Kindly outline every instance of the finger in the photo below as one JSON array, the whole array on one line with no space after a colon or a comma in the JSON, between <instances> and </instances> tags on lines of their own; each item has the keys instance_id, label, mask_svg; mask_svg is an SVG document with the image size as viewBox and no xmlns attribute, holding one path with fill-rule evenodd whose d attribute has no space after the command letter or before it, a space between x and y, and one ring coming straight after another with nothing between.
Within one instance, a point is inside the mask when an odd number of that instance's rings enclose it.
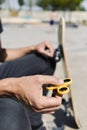
<instances>
[{"instance_id":1,"label":"finger","mask_svg":"<svg viewBox=\"0 0 87 130\"><path fill-rule=\"evenodd\" d=\"M45 75L41 76L40 74L39 79L41 84L44 85L42 84L47 84L58 85L63 84L63 80L61 79L59 79L54 76L43 76Z\"/></svg>"},{"instance_id":2,"label":"finger","mask_svg":"<svg viewBox=\"0 0 87 130\"><path fill-rule=\"evenodd\" d=\"M42 103L44 108L58 107L61 105L62 101L62 97L61 96L49 97L43 96L43 101L42 99L43 103Z\"/></svg>"},{"instance_id":3,"label":"finger","mask_svg":"<svg viewBox=\"0 0 87 130\"><path fill-rule=\"evenodd\" d=\"M47 56L49 57L53 57L54 52L50 52L49 50L44 50L40 53L42 53Z\"/></svg>"},{"instance_id":4,"label":"finger","mask_svg":"<svg viewBox=\"0 0 87 130\"><path fill-rule=\"evenodd\" d=\"M48 42L45 42L45 45L48 49L53 50L54 50L53 46L51 46L53 45Z\"/></svg>"},{"instance_id":5,"label":"finger","mask_svg":"<svg viewBox=\"0 0 87 130\"><path fill-rule=\"evenodd\" d=\"M53 57L54 53L54 49L51 44L47 43L49 42L44 42L43 46L39 49L39 52L46 55L50 57Z\"/></svg>"},{"instance_id":6,"label":"finger","mask_svg":"<svg viewBox=\"0 0 87 130\"><path fill-rule=\"evenodd\" d=\"M48 113L52 113L52 114L61 107L51 107L53 108L49 108L41 109L33 108L33 110L37 112Z\"/></svg>"}]
</instances>

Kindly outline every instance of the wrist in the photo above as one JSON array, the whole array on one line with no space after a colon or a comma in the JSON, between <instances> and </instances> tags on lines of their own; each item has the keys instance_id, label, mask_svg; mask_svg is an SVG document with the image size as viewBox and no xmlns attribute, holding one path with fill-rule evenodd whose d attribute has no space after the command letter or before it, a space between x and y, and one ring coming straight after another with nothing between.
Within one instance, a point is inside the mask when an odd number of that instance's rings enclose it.
<instances>
[{"instance_id":1,"label":"wrist","mask_svg":"<svg viewBox=\"0 0 87 130\"><path fill-rule=\"evenodd\" d=\"M35 45L33 45L26 48L26 53L32 52L35 51L35 47L36 49Z\"/></svg>"},{"instance_id":2,"label":"wrist","mask_svg":"<svg viewBox=\"0 0 87 130\"><path fill-rule=\"evenodd\" d=\"M36 47L37 46L33 45L30 47L32 52L35 51Z\"/></svg>"},{"instance_id":3,"label":"wrist","mask_svg":"<svg viewBox=\"0 0 87 130\"><path fill-rule=\"evenodd\" d=\"M0 95L9 94L16 94L17 89L16 88L15 84L14 83L14 78L6 78L8 79L4 79L0 81Z\"/></svg>"}]
</instances>

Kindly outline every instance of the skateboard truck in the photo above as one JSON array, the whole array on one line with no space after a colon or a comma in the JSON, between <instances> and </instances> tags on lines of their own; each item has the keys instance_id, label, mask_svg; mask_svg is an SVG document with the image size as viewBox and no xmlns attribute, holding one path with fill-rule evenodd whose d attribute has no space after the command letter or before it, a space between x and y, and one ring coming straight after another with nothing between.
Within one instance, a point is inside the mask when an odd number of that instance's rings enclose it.
<instances>
[{"instance_id":1,"label":"skateboard truck","mask_svg":"<svg viewBox=\"0 0 87 130\"><path fill-rule=\"evenodd\" d=\"M56 50L55 50L54 55L54 59L57 63L58 62L63 58L63 53L62 46L60 44Z\"/></svg>"}]
</instances>

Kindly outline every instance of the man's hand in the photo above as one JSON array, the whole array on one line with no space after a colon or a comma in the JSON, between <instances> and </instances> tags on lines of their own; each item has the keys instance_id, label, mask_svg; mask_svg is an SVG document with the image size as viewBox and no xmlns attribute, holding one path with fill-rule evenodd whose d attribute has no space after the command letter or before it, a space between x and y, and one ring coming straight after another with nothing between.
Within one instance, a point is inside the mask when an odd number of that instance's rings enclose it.
<instances>
[{"instance_id":1,"label":"man's hand","mask_svg":"<svg viewBox=\"0 0 87 130\"><path fill-rule=\"evenodd\" d=\"M47 76L37 75L35 76L27 76L19 78L10 78L4 79L0 81L0 95L7 94L15 94L15 96L19 99L21 99L35 111L38 112L45 112L43 113L53 112L59 108L61 104L62 99L63 98L56 93L53 97L47 97L43 95L43 87L41 86L50 84L55 85L57 85L63 83L63 81L58 79L53 76Z\"/></svg>"},{"instance_id":2,"label":"man's hand","mask_svg":"<svg viewBox=\"0 0 87 130\"><path fill-rule=\"evenodd\" d=\"M53 57L54 53L54 48L53 47L49 42L45 41L46 42L43 42L39 44L38 43L35 47L35 51L41 53L50 57Z\"/></svg>"},{"instance_id":3,"label":"man's hand","mask_svg":"<svg viewBox=\"0 0 87 130\"><path fill-rule=\"evenodd\" d=\"M43 90L42 86L45 84L50 84L57 85L62 83L61 80L59 80L56 78L52 76L47 76L37 75L35 76L31 76L23 77L18 79L15 85L17 85L18 90L16 92L17 97L22 99L23 100L27 103L27 105L31 106L34 111L39 112L44 112L44 113L48 112L52 112L58 109L61 104L62 97L57 94L56 93L54 97L47 97L43 95Z\"/></svg>"}]
</instances>

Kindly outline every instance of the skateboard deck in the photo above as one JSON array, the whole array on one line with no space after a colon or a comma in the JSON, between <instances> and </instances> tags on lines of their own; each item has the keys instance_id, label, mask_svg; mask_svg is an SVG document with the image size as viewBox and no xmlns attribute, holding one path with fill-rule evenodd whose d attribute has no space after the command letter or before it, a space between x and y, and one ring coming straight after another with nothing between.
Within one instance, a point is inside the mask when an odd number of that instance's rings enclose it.
<instances>
[{"instance_id":1,"label":"skateboard deck","mask_svg":"<svg viewBox=\"0 0 87 130\"><path fill-rule=\"evenodd\" d=\"M57 52L58 53L56 58L58 58L55 60L59 61L63 62L62 63L63 77L66 78L72 78L70 72L68 62L68 60L65 48L65 22L64 18L61 18L58 25L58 42L59 44ZM73 119L72 121L73 121L74 128L78 129L79 127L80 129L81 125L77 117L77 113L76 111L74 99L73 95L73 91L72 87L75 87L71 85L69 85L70 90L68 94L64 95L62 104L63 104L65 112L65 118L70 117L74 118ZM73 79L72 80L73 82Z\"/></svg>"}]
</instances>

